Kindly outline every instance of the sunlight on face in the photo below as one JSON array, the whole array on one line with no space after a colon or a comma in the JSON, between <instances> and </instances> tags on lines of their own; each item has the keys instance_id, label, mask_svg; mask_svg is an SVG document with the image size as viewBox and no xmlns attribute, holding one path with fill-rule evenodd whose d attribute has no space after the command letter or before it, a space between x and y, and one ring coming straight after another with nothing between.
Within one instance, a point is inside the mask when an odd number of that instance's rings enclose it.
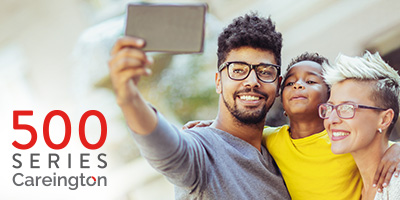
<instances>
[{"instance_id":1,"label":"sunlight on face","mask_svg":"<svg viewBox=\"0 0 400 200\"><path fill-rule=\"evenodd\" d=\"M288 72L285 78L282 89L282 101L284 109L288 115L290 117L294 115L302 115L306 114L315 118L319 118L317 110L318 110L318 105L327 101L328 97L328 87L324 82L322 76L322 66L316 62L310 61L302 61L292 66Z\"/></svg>"},{"instance_id":2,"label":"sunlight on face","mask_svg":"<svg viewBox=\"0 0 400 200\"><path fill-rule=\"evenodd\" d=\"M324 119L324 124L332 143L331 149L333 153L337 154L350 153L356 152L368 147L373 142L379 140L376 140L379 118L379 111L368 109L364 109L356 108L354 117L351 119L342 119L338 117L336 111L332 112L328 119ZM376 107L375 103L370 98L372 94L371 85L364 82L349 79L333 85L331 91L331 96L327 103L335 105L351 102L352 103Z\"/></svg>"},{"instance_id":3,"label":"sunlight on face","mask_svg":"<svg viewBox=\"0 0 400 200\"><path fill-rule=\"evenodd\" d=\"M223 102L229 113L241 122L247 124L256 124L262 122L265 118L267 112L274 102L276 96L278 84L277 80L271 83L266 83L259 81L253 69L247 78L239 81L230 79L227 74L227 69L225 68L220 73L221 79L219 88ZM229 53L225 62L240 61L252 64L269 63L276 64L275 57L272 52L248 47L243 47L233 50Z\"/></svg>"}]
</instances>

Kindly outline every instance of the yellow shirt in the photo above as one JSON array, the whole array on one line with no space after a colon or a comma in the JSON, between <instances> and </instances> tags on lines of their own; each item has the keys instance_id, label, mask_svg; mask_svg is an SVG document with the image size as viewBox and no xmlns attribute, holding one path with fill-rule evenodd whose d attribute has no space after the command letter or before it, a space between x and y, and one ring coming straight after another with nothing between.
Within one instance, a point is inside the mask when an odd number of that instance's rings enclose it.
<instances>
[{"instance_id":1,"label":"yellow shirt","mask_svg":"<svg viewBox=\"0 0 400 200\"><path fill-rule=\"evenodd\" d=\"M362 187L362 183L361 176L354 161L352 156L349 154L336 155L331 152L331 144L328 136L325 130L321 132L305 138L297 139L292 139L288 130L289 127L287 125L280 127L264 127L263 142L267 147L271 155L272 155L281 171L289 192L293 200L351 200L360 199Z\"/></svg>"}]
</instances>

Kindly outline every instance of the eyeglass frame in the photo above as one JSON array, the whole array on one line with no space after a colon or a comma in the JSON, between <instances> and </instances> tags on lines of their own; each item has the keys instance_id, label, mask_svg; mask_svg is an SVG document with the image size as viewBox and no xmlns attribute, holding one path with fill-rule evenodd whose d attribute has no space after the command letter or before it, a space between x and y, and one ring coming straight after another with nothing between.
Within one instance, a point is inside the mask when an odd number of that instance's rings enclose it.
<instances>
[{"instance_id":1,"label":"eyeglass frame","mask_svg":"<svg viewBox=\"0 0 400 200\"><path fill-rule=\"evenodd\" d=\"M266 83L273 83L280 75L280 68L281 66L270 63L260 63L256 65L254 65L241 61L232 61L230 62L225 62L221 64L218 68L219 73L220 72L226 67L227 69L227 73L229 78L233 80L239 81L244 80L248 77L253 69L254 69L256 75L259 81ZM235 79L230 76L228 66L229 68L230 64L234 64L235 63L242 64L246 65L250 67L250 69L247 75L243 78L239 79ZM272 66L276 68L277 69L277 73L275 78L271 81L265 81L261 79L260 78L256 71L256 68L263 65Z\"/></svg>"},{"instance_id":2,"label":"eyeglass frame","mask_svg":"<svg viewBox=\"0 0 400 200\"><path fill-rule=\"evenodd\" d=\"M335 110L338 117L342 119L350 119L354 118L356 111L357 108L366 109L378 110L383 111L387 110L387 109L376 107L364 105L353 103L342 103L337 105L333 105L328 103L323 103L318 105L318 113L320 118L324 119L328 119L329 117L329 116L324 118L324 117L321 116L321 106L326 105L328 105L332 107L332 109L331 113ZM354 106L354 110L352 116L350 117L342 117L340 113L339 115L340 112L338 112L337 107L341 106L342 105L350 105Z\"/></svg>"}]
</instances>

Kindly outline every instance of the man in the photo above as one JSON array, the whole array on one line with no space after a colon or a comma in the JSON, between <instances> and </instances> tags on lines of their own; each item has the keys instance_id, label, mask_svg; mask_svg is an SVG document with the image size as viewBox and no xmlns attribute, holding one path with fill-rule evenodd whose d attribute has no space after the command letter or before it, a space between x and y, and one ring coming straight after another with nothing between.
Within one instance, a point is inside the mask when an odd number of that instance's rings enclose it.
<instances>
[{"instance_id":1,"label":"man","mask_svg":"<svg viewBox=\"0 0 400 200\"><path fill-rule=\"evenodd\" d=\"M117 100L131 129L144 157L149 161L151 165L167 177L176 187L176 199L290 199L281 175L268 151L261 144L263 127L266 115L275 99L281 79L280 75L280 55L282 44L281 34L275 30L275 26L270 19L261 18L255 14L251 14L236 18L220 35L218 41L218 71L215 76L216 90L220 95L218 114L215 121L210 127L181 131L168 123L163 116L145 102L138 89L137 84L141 76L151 74L147 66L151 63L141 49L144 45L144 41L138 39L125 37L118 40L112 50L112 57L109 63L111 79L117 96Z\"/></svg>"}]
</instances>

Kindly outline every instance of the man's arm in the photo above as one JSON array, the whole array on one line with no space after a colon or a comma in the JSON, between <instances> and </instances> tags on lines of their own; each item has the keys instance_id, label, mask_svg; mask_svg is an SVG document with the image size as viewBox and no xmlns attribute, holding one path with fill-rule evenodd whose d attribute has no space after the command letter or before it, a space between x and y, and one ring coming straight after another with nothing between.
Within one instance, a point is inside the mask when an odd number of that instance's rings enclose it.
<instances>
[{"instance_id":1,"label":"man's arm","mask_svg":"<svg viewBox=\"0 0 400 200\"><path fill-rule=\"evenodd\" d=\"M129 37L125 37L118 40L112 49L109 64L110 74L113 87L116 94L118 104L121 108L129 127L134 133L133 135L143 155L153 167L160 171L165 175L175 184L179 186L188 187L193 189L201 183L203 172L206 169L204 155L206 154L202 145L192 137L186 137L182 134L151 107L145 101L137 87L140 77L144 75L147 76L151 74L151 70L147 67L152 63L141 49L144 47L144 41L136 38Z\"/></svg>"},{"instance_id":2,"label":"man's arm","mask_svg":"<svg viewBox=\"0 0 400 200\"><path fill-rule=\"evenodd\" d=\"M201 187L207 179L207 167L209 167L206 150L201 142L194 137L194 133L186 133L182 132L176 127L171 124L159 113L157 113L158 121L157 125L153 132L147 135L132 134L143 156L150 164L153 167L159 171L164 175L175 185L186 188L191 191L197 189L201 190Z\"/></svg>"},{"instance_id":3,"label":"man's arm","mask_svg":"<svg viewBox=\"0 0 400 200\"><path fill-rule=\"evenodd\" d=\"M145 53L139 49L144 47L145 43L143 40L130 37L125 37L117 40L111 52L111 58L109 62L110 75L112 83L117 99L118 104L121 108L129 127L136 133L144 135L151 133L155 129L157 122L157 118L154 110L148 106L138 90L137 85L141 76L147 76L151 74L151 70L147 66L152 63L147 57Z\"/></svg>"}]
</instances>

